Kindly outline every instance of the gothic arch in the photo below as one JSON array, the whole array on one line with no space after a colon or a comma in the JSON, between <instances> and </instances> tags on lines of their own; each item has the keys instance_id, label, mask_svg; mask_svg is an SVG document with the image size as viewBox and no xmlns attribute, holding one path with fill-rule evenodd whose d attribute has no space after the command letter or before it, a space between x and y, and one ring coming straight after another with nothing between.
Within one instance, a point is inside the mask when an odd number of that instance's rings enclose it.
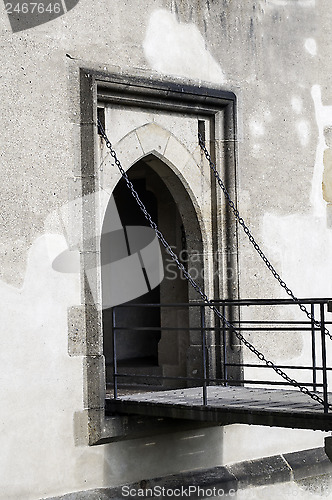
<instances>
[{"instance_id":1,"label":"gothic arch","mask_svg":"<svg viewBox=\"0 0 332 500\"><path fill-rule=\"evenodd\" d=\"M171 376L178 375L186 375L188 371L187 360L187 352L190 347L190 335L188 329L185 333L184 328L188 328L190 320L188 310L167 310L161 307L152 314L150 309L148 316L136 311L133 306L138 303L185 303L198 297L181 274L166 252L163 253L165 276L159 286L140 297L131 301L126 312L124 308L117 308L117 320L126 328L118 345L119 359L127 373L155 374ZM201 225L193 202L176 169L154 149L127 168L127 174L137 190L144 204L149 206L155 221L169 243L181 257L190 272L195 272L196 281L204 288L204 252ZM123 180L120 179L110 194L109 201L114 198L123 226L148 225ZM104 350L107 364L111 365L112 348L109 335L111 318L114 318L114 310L105 309L103 313L104 335ZM129 331L129 325L155 327L154 320L161 328L168 324L176 325L179 330L170 332L161 330L161 334L141 333L139 338ZM104 225L107 224L109 202L108 207L105 208ZM103 245L103 234L102 236L101 255L107 251L107 246ZM191 261L191 255L195 255L195 259ZM151 195L155 201L151 203ZM128 134L127 140L133 134ZM137 309L142 312L142 307Z\"/></svg>"},{"instance_id":2,"label":"gothic arch","mask_svg":"<svg viewBox=\"0 0 332 500\"><path fill-rule=\"evenodd\" d=\"M169 131L154 123L148 123L131 131L113 145L124 170L127 171L139 161L151 155L160 160L170 168L170 169L181 182L185 189L196 212L200 225L203 241L206 241L207 233L205 227L201 209L193 190L191 186L200 185L202 173L198 163L201 158L199 148L197 145L197 152L193 156L184 145ZM117 183L119 182L121 175L113 164L113 161L104 145L105 154L102 160L103 175L101 181L101 189L107 192L109 197L103 196L101 200L101 221L105 220L104 219L107 206ZM167 182L166 175L164 181Z\"/></svg>"}]
</instances>

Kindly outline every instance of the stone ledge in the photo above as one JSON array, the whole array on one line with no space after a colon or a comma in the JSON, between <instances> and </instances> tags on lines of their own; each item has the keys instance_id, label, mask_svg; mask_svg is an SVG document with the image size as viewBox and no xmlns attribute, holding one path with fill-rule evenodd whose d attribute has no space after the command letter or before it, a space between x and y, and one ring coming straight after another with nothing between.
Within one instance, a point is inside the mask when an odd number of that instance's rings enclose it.
<instances>
[{"instance_id":1,"label":"stone ledge","mask_svg":"<svg viewBox=\"0 0 332 500\"><path fill-rule=\"evenodd\" d=\"M177 474L131 484L130 487L136 490L141 489L153 488L157 486L174 489L183 487L196 486L205 489L222 489L226 493L232 490L244 489L249 487L301 480L321 476L332 475L332 464L322 448L316 448L307 450L268 457L260 459L242 462L227 466L221 466L210 469ZM105 488L71 493L59 497L45 498L39 500L105 500L109 499L120 500L125 498L121 493L122 486L114 488ZM195 494L190 496L195 499Z\"/></svg>"},{"instance_id":2,"label":"stone ledge","mask_svg":"<svg viewBox=\"0 0 332 500\"><path fill-rule=\"evenodd\" d=\"M291 468L294 480L297 481L310 477L323 475L332 473L332 464L327 455L323 447L321 448L308 449L308 450L284 454L283 457Z\"/></svg>"},{"instance_id":3,"label":"stone ledge","mask_svg":"<svg viewBox=\"0 0 332 500\"><path fill-rule=\"evenodd\" d=\"M272 484L280 482L286 482L292 479L290 467L287 464L281 455L242 462L226 467L233 474L236 479L237 489L243 489L247 487L259 486L267 484Z\"/></svg>"}]
</instances>

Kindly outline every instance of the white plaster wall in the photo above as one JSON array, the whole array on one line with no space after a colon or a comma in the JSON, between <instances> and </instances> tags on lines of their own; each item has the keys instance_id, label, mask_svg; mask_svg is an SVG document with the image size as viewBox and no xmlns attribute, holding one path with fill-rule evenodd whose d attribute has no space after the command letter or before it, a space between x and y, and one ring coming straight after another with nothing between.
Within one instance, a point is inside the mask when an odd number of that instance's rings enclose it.
<instances>
[{"instance_id":1,"label":"white plaster wall","mask_svg":"<svg viewBox=\"0 0 332 500\"><path fill-rule=\"evenodd\" d=\"M276 454L304 450L321 446L327 433L317 431L281 428L274 428L259 426L252 426L236 424L224 427L223 435L224 443L224 462L228 464L238 462L241 456L241 461L247 460L258 459L264 457L272 456Z\"/></svg>"}]
</instances>

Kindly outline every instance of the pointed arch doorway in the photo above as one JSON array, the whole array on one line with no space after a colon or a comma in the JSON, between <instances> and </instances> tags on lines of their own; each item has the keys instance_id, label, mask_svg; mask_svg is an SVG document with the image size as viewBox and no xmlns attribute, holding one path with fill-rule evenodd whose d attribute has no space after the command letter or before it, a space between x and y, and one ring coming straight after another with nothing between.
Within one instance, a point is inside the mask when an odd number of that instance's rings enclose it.
<instances>
[{"instance_id":1,"label":"pointed arch doorway","mask_svg":"<svg viewBox=\"0 0 332 500\"><path fill-rule=\"evenodd\" d=\"M106 362L106 378L108 383L112 381L113 347L111 331L113 320L120 329L116 345L119 370L127 375L123 385L142 384L147 382L143 376L186 376L188 372L187 354L191 343L189 328L190 319L188 307L166 308L158 304L183 304L197 298L169 255L161 247L164 275L159 285L152 288L148 285L148 291L127 302L124 306L103 308L104 353ZM203 287L203 242L198 218L190 195L180 179L164 160L153 154L149 154L134 164L127 173L142 201L168 242L187 268L194 272L199 284ZM113 197L119 216L122 227L137 227L144 228L148 223L122 178L113 190ZM102 261L109 255L112 242L104 235L108 233L102 229L101 248ZM117 283L109 283L109 278L102 267L102 285L103 297L107 286L116 287ZM103 229L108 225L111 214L110 202L104 217ZM153 304L147 308L142 304ZM161 383L156 377L155 384ZM134 374L140 378L130 378ZM194 254L196 259L189 259ZM174 330L167 330L168 326Z\"/></svg>"}]
</instances>

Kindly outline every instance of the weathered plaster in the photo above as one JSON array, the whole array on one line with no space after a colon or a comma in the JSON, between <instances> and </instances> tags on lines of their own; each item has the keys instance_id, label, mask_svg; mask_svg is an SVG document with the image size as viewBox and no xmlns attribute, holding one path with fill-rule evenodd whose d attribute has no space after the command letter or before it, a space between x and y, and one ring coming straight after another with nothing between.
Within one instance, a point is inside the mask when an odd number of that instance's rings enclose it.
<instances>
[{"instance_id":1,"label":"weathered plaster","mask_svg":"<svg viewBox=\"0 0 332 500\"><path fill-rule=\"evenodd\" d=\"M330 149L325 149L324 129L332 123L331 106L322 106L320 87L317 85L312 88L312 96L314 101L318 132L315 166L313 172L311 198L312 208L305 213L295 213L291 215L281 217L271 213L266 213L264 217L264 239L268 248L272 249L278 249L279 259L279 266L282 271L283 278L292 288L298 296L324 296L328 297L332 295L332 283L329 278L332 274L332 263L330 257L332 249L332 235L326 221L326 202L329 195L329 159ZM324 176L325 182L323 186L325 197L324 201L322 186L324 163L325 163Z\"/></svg>"},{"instance_id":2,"label":"weathered plaster","mask_svg":"<svg viewBox=\"0 0 332 500\"><path fill-rule=\"evenodd\" d=\"M318 129L318 140L316 154L316 159L313 180L311 198L315 214L324 217L326 205L322 195L322 179L324 167L323 159L324 153L324 149L326 146L324 135L324 129L332 125L332 105L324 105L322 101L321 86L317 84L312 87L311 93L315 106L315 112Z\"/></svg>"}]
</instances>

